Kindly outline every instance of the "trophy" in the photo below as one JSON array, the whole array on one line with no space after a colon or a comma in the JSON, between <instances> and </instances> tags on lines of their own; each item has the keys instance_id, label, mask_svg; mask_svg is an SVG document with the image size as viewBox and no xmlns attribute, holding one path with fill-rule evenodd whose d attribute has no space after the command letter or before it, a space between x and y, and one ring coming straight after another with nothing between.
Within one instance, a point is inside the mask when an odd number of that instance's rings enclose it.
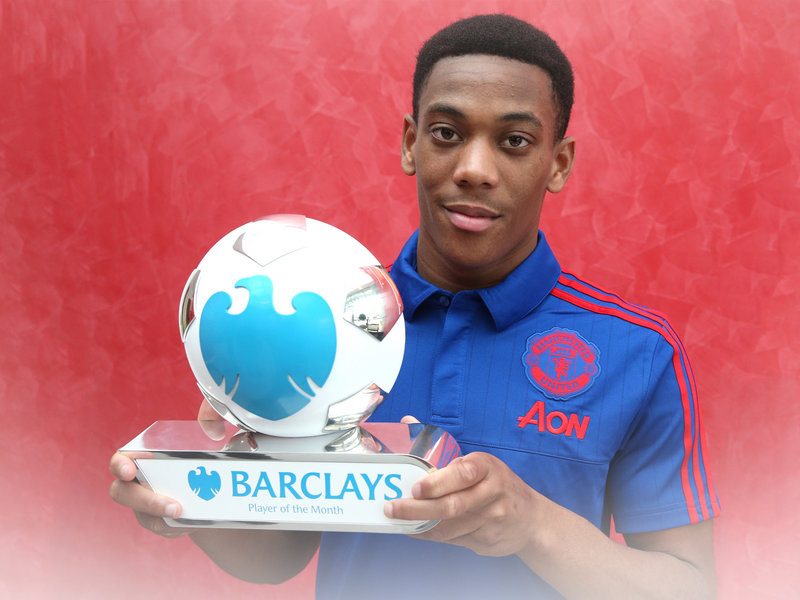
<instances>
[{"instance_id":1,"label":"trophy","mask_svg":"<svg viewBox=\"0 0 800 600\"><path fill-rule=\"evenodd\" d=\"M392 387L400 369L405 345L405 327L400 296L388 273L368 250L347 234L327 224L298 215L272 215L233 230L212 247L188 279L179 306L179 326L188 359L202 394L225 421L157 421L123 448L137 463L139 480L158 493L177 499L184 507L180 518L165 520L169 526L420 533L434 526L437 521L408 521L384 517L384 502L410 496L412 485L431 470L442 467L461 453L456 442L445 430L425 424L364 423Z\"/></svg>"}]
</instances>

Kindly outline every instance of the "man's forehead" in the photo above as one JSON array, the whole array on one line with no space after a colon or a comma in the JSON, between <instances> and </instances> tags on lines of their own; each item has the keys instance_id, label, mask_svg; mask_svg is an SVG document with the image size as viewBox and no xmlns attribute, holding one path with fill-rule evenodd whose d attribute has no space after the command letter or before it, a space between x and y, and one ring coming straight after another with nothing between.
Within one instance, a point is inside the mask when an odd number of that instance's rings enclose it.
<instances>
[{"instance_id":1,"label":"man's forehead","mask_svg":"<svg viewBox=\"0 0 800 600\"><path fill-rule=\"evenodd\" d=\"M462 105L470 103L482 109L481 99L489 100L498 111L498 118L506 120L528 120L532 116L536 119L555 118L556 112L551 79L548 73L537 66L513 59L493 55L473 54L439 59L421 89L419 109L422 115L434 112L448 113L458 116L455 111L463 111Z\"/></svg>"}]
</instances>

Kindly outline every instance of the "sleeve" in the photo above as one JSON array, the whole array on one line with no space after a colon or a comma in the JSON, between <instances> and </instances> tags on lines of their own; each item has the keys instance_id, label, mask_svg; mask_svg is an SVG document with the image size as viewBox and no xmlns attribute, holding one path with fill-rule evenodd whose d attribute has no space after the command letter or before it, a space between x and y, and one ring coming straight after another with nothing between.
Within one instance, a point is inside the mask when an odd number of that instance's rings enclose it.
<instances>
[{"instance_id":1,"label":"sleeve","mask_svg":"<svg viewBox=\"0 0 800 600\"><path fill-rule=\"evenodd\" d=\"M607 490L607 506L613 517L616 530L622 533L631 533L660 530L698 522L719 515L719 502L705 463L703 427L694 379L681 342L669 329L667 338L659 334L654 351L649 381L643 403L622 445L610 465Z\"/></svg>"}]
</instances>

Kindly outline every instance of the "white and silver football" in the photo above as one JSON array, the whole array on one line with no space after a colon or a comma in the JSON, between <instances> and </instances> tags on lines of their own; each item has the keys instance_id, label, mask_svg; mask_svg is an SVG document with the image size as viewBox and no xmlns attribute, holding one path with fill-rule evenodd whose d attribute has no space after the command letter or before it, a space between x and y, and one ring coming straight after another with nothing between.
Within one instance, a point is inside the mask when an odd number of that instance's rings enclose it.
<instances>
[{"instance_id":1,"label":"white and silver football","mask_svg":"<svg viewBox=\"0 0 800 600\"><path fill-rule=\"evenodd\" d=\"M190 366L205 397L224 418L242 428L274 436L297 437L317 435L354 427L371 413L381 400L381 390L390 391L401 366L406 338L400 295L386 271L363 245L336 227L298 215L275 215L245 224L226 235L209 250L187 281L181 300L179 314L180 329Z\"/></svg>"}]
</instances>

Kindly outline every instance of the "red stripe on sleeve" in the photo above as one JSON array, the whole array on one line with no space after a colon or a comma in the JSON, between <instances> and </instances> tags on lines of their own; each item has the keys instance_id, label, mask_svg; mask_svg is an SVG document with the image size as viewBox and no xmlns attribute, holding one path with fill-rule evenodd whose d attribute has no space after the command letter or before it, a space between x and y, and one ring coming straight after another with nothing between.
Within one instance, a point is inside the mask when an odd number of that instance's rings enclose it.
<instances>
[{"instance_id":1,"label":"red stripe on sleeve","mask_svg":"<svg viewBox=\"0 0 800 600\"><path fill-rule=\"evenodd\" d=\"M691 386L691 396L694 400L694 413L695 419L694 438L697 442L698 447L704 452L706 446L704 430L702 426L702 415L700 410L696 384L688 357L681 341L670 325L665 314L651 309L646 309L626 302L615 294L596 287L591 287L579 281L567 278L563 274L559 279L559 283L602 301L610 302L632 312L657 321L661 321L665 326L661 333L669 333L666 337L674 343L673 347L679 347L685 368L675 374L682 371ZM700 467L700 453L692 446L692 459L695 484L698 491L698 498L704 520L709 518L708 508L704 500L706 487L708 491L709 501L719 510L710 471L705 473L708 485L704 482Z\"/></svg>"},{"instance_id":2,"label":"red stripe on sleeve","mask_svg":"<svg viewBox=\"0 0 800 600\"><path fill-rule=\"evenodd\" d=\"M617 317L627 321L650 329L662 335L673 348L673 365L680 390L684 421L684 456L681 466L681 480L691 524L700 520L689 480L689 465L693 452L692 412L689 391L686 386L686 381L693 379L686 376L681 359L681 351L674 335L662 326L650 320L652 316L636 307L624 307L637 314L643 314L646 318L642 319L616 308L595 304L556 287L552 290L551 294L565 301L593 312ZM695 481L697 488L704 519L708 518L707 509L704 502L702 502L704 486L701 477L698 482L698 469L695 469ZM583 287L586 291L580 290L593 297L599 293L566 279L562 276L559 282L571 288ZM610 301L617 304L619 300L614 297ZM699 419L695 418L696 428ZM696 463L700 462L693 457Z\"/></svg>"}]
</instances>

